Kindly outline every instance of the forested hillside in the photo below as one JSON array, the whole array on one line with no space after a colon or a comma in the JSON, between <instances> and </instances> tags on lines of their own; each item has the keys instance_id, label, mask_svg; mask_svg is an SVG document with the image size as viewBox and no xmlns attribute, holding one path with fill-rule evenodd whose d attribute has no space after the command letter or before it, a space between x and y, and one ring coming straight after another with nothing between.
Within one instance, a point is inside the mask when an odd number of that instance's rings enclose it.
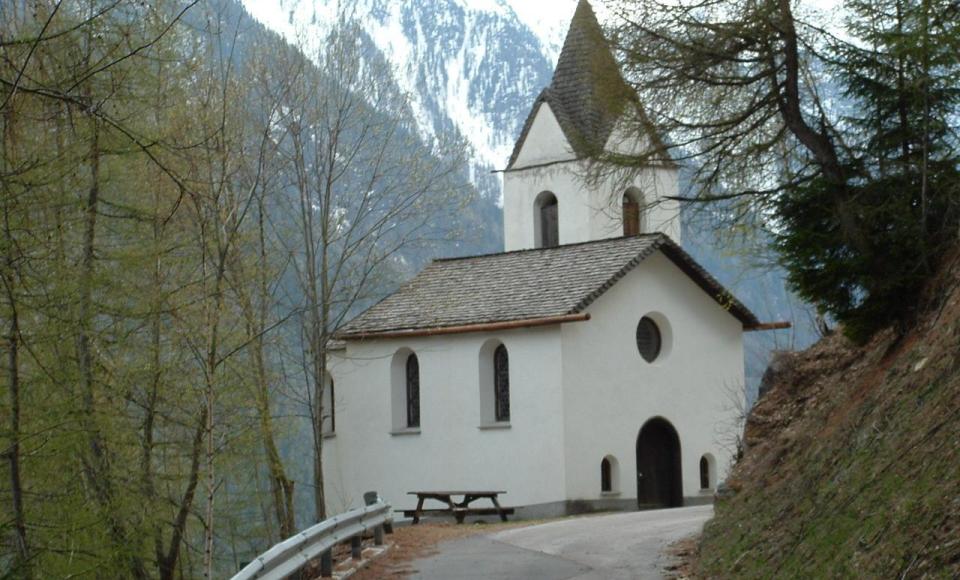
<instances>
[{"instance_id":1,"label":"forested hillside","mask_svg":"<svg viewBox=\"0 0 960 580\"><path fill-rule=\"evenodd\" d=\"M102 577L224 576L255 552L324 516L319 450L331 420L325 401L325 350L330 334L342 321L419 267L446 240L459 240L469 252L487 218L478 207L462 140L439 132L427 143L416 129L410 102L357 28L343 21L324 38L325 53L310 58L252 20L236 2L119 2L65 3L21 1L0 4L0 125L2 129L0 263L4 395L0 407L3 441L3 554L0 570L15 576L43 578L87 574Z\"/></svg>"},{"instance_id":2,"label":"forested hillside","mask_svg":"<svg viewBox=\"0 0 960 580\"><path fill-rule=\"evenodd\" d=\"M960 323L960 269L954 256L926 295L929 312L904 336L887 330L860 348L836 333L805 352L781 357L769 377L767 388L748 421L746 435L747 452L728 482L734 497L720 501L704 533L699 571L703 577L759 578L782 577L956 578L960 573L960 505L957 494L960 470L960 363L958 341Z\"/></svg>"},{"instance_id":3,"label":"forested hillside","mask_svg":"<svg viewBox=\"0 0 960 580\"><path fill-rule=\"evenodd\" d=\"M239 0L66 2L15 0L0 3L0 332L3 395L0 401L2 575L39 578L86 574L107 577L221 577L267 546L325 516L321 446L332 425L325 354L333 332L347 319L403 282L432 257L490 252L501 249L499 169L536 95L550 80L552 64L538 38L501 3L492 11L452 0L427 2L366 0L319 23L288 14L289 29L269 30L248 15ZM873 104L850 110L875 112L829 124L826 110L817 118L828 140L851 125L861 137L844 143L843 169L854 172L841 189L864 208L839 215L807 209L852 207L836 201L787 132L762 110L761 137L746 138L735 123L732 140L706 143L719 157L698 160L695 140L672 152L690 170L683 196L729 194L728 205L687 204L684 211L684 246L763 319L794 321L800 331L757 334L748 337L748 388L757 382L771 350L802 345L813 337L810 311L784 290L784 269L758 270L755 248L778 244L796 286L826 314L862 320L896 320L863 299L875 291L889 304L896 290L914 291L928 273L954 214L949 179L924 181L923 195L902 195L886 205L887 191L908 192L934 170L951 163L942 114L923 140L916 136L924 95L932 112L948 109L954 92L921 90L910 84L906 138L887 123L897 102L886 93L871 101L837 88L835 102ZM642 74L651 62L684 65L661 53L639 54L622 38L623 59L657 123L672 119L664 106L688 106L708 127L720 109L713 105L752 103L728 87L707 93L654 78L669 97L653 95ZM797 197L782 196L769 167L782 168ZM891 80L889 63L866 62L861 68ZM929 70L950 69L946 43ZM666 123L662 131L673 138L695 130ZM884 146L882 155L861 154L875 142ZM922 69L922 59L907 53L900 57ZM782 139L750 158L769 139ZM937 242L916 248L913 239Z\"/></svg>"}]
</instances>

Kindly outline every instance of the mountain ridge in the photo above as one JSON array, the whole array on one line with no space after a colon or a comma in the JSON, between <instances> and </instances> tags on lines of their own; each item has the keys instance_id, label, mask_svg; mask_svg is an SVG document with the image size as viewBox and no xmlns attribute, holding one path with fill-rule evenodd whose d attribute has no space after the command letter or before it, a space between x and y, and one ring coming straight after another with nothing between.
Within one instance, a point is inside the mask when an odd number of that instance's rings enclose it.
<instances>
[{"instance_id":1,"label":"mountain ridge","mask_svg":"<svg viewBox=\"0 0 960 580\"><path fill-rule=\"evenodd\" d=\"M424 138L428 139L446 131L454 130L469 142L475 153L475 172L482 172L504 167L529 107L541 88L548 84L553 71L553 64L539 36L519 19L505 0L361 0L352 4L349 12L339 12L343 17L361 22L364 31L381 53L394 65L396 83L410 95L414 115ZM323 31L337 22L338 9L334 0L299 4L288 12L285 20L256 2L245 0L244 4L253 16L291 41L305 38L304 48L308 53L318 48L312 40L323 38ZM488 185L477 179L485 194L493 194Z\"/></svg>"}]
</instances>

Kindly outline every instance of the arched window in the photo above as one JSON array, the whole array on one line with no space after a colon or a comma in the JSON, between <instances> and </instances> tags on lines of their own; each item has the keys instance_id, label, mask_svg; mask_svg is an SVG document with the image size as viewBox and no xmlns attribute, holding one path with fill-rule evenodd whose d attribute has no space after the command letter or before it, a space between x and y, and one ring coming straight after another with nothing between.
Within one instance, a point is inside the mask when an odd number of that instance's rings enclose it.
<instances>
[{"instance_id":1,"label":"arched window","mask_svg":"<svg viewBox=\"0 0 960 580\"><path fill-rule=\"evenodd\" d=\"M407 357L406 364L406 426L409 428L415 428L420 426L420 397L419 364L416 354L411 354Z\"/></svg>"},{"instance_id":2,"label":"arched window","mask_svg":"<svg viewBox=\"0 0 960 580\"><path fill-rule=\"evenodd\" d=\"M618 460L612 455L606 455L602 460L600 465L601 493L606 494L619 494L619 467Z\"/></svg>"},{"instance_id":3,"label":"arched window","mask_svg":"<svg viewBox=\"0 0 960 580\"><path fill-rule=\"evenodd\" d=\"M706 454L701 457L699 464L700 486L702 490L712 489L714 476L713 475L714 468L713 467L713 459L710 454Z\"/></svg>"},{"instance_id":4,"label":"arched window","mask_svg":"<svg viewBox=\"0 0 960 580\"><path fill-rule=\"evenodd\" d=\"M623 194L622 204L623 236L632 236L641 233L641 197L638 191L634 188L630 188Z\"/></svg>"},{"instance_id":5,"label":"arched window","mask_svg":"<svg viewBox=\"0 0 960 580\"><path fill-rule=\"evenodd\" d=\"M495 420L498 422L505 422L510 420L509 368L508 353L505 346L501 344L494 350L494 382L495 404Z\"/></svg>"},{"instance_id":6,"label":"arched window","mask_svg":"<svg viewBox=\"0 0 960 580\"><path fill-rule=\"evenodd\" d=\"M558 216L558 202L556 196L552 193L548 191L544 191L537 196L535 203L535 208L536 214L535 225L536 247L541 248L547 248L559 246Z\"/></svg>"},{"instance_id":7,"label":"arched window","mask_svg":"<svg viewBox=\"0 0 960 580\"><path fill-rule=\"evenodd\" d=\"M324 385L322 417L323 434L331 434L335 432L335 386L333 378L328 374Z\"/></svg>"}]
</instances>

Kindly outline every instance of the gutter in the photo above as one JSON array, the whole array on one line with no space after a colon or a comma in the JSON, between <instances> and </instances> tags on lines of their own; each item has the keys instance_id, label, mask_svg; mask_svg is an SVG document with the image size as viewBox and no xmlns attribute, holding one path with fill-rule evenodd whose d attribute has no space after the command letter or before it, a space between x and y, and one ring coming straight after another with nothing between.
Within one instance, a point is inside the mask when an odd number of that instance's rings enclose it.
<instances>
[{"instance_id":1,"label":"gutter","mask_svg":"<svg viewBox=\"0 0 960 580\"><path fill-rule=\"evenodd\" d=\"M588 312L508 321L419 329L376 332L364 332L346 333L336 336L342 340L393 339L458 334L477 332L505 330L553 325L571 322L588 321L592 317Z\"/></svg>"},{"instance_id":2,"label":"gutter","mask_svg":"<svg viewBox=\"0 0 960 580\"><path fill-rule=\"evenodd\" d=\"M792 327L792 322L780 321L782 322L777 322L759 323L743 327L744 332L765 331L783 329L788 329Z\"/></svg>"}]
</instances>

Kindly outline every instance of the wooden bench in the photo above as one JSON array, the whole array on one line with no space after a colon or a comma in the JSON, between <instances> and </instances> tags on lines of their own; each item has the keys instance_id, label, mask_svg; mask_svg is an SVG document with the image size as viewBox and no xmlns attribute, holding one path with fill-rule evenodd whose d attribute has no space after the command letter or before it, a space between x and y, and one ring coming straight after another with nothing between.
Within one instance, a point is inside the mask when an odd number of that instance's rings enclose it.
<instances>
[{"instance_id":1,"label":"wooden bench","mask_svg":"<svg viewBox=\"0 0 960 580\"><path fill-rule=\"evenodd\" d=\"M506 515L514 515L516 509L509 507L493 508L453 508L453 510L448 508L434 509L421 509L419 512L413 509L409 510L395 510L402 513L404 517L414 518L414 524L419 522L420 517L433 514L440 515L453 515L458 523L463 523L466 516L500 516L503 521L507 521Z\"/></svg>"},{"instance_id":2,"label":"wooden bench","mask_svg":"<svg viewBox=\"0 0 960 580\"><path fill-rule=\"evenodd\" d=\"M515 509L501 506L498 501L497 496L507 492L501 491L417 491L408 493L408 495L416 495L418 499L417 508L410 510L396 510L402 512L405 517L411 517L414 525L418 523L423 515L453 515L458 523L462 523L467 516L484 516L495 515L500 517L502 521L507 521L507 516L515 514ZM494 507L483 508L469 507L471 502L483 498L487 498L492 502ZM445 503L448 507L444 508L423 509L423 504L427 499ZM463 496L462 501L455 501L452 496Z\"/></svg>"}]
</instances>

